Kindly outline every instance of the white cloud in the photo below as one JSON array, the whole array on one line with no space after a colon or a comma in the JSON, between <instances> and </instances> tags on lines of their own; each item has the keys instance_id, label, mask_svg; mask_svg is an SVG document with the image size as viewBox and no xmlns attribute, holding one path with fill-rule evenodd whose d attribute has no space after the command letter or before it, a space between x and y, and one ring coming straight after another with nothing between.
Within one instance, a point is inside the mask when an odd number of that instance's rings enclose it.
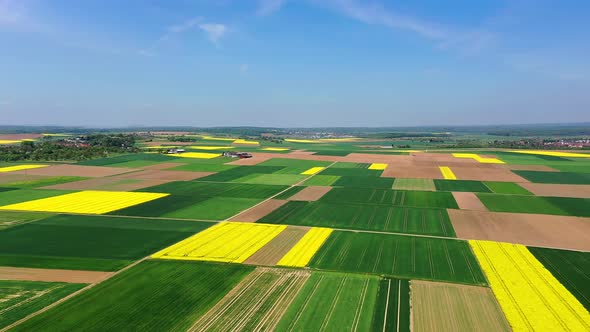
<instances>
[{"instance_id":1,"label":"white cloud","mask_svg":"<svg viewBox=\"0 0 590 332\"><path fill-rule=\"evenodd\" d=\"M179 33L184 32L198 25L202 20L200 17L196 17L188 20L180 24L169 27L168 30L171 33Z\"/></svg>"},{"instance_id":2,"label":"white cloud","mask_svg":"<svg viewBox=\"0 0 590 332\"><path fill-rule=\"evenodd\" d=\"M279 10L286 2L286 0L259 0L258 3L258 9L257 11L258 15L263 16L269 15Z\"/></svg>"},{"instance_id":3,"label":"white cloud","mask_svg":"<svg viewBox=\"0 0 590 332\"><path fill-rule=\"evenodd\" d=\"M204 23L199 25L199 28L205 32L208 36L209 40L215 44L217 44L222 37L226 34L228 30L226 26L222 24L214 23Z\"/></svg>"}]
</instances>

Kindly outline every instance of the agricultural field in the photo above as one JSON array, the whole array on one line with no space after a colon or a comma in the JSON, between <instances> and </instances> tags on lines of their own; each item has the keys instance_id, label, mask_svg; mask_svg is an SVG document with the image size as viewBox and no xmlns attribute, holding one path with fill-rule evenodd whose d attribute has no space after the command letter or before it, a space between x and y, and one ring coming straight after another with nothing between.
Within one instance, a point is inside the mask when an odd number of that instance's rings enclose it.
<instances>
[{"instance_id":1,"label":"agricultural field","mask_svg":"<svg viewBox=\"0 0 590 332\"><path fill-rule=\"evenodd\" d=\"M528 151L481 149L444 150L427 139L304 138L260 137L186 133L180 136L162 134L137 144L137 150L79 162L0 163L0 331L29 331L447 331L590 330L590 238L589 159L561 151ZM231 152L249 152L252 158L230 158ZM172 147L186 149L185 153L163 154ZM397 149L394 144L413 147Z\"/></svg>"}]
</instances>

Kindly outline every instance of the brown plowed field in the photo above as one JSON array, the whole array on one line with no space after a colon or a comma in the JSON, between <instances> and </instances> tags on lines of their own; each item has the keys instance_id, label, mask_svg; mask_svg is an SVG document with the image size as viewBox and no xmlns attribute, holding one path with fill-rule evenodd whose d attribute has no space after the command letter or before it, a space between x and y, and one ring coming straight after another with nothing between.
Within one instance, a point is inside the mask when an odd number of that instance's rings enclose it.
<instances>
[{"instance_id":1,"label":"brown plowed field","mask_svg":"<svg viewBox=\"0 0 590 332\"><path fill-rule=\"evenodd\" d=\"M45 178L47 178L47 176L36 175L24 174L16 174L13 172L8 172L6 173L0 173L0 184L4 184L8 183L17 182L30 181L39 180Z\"/></svg>"},{"instance_id":2,"label":"brown plowed field","mask_svg":"<svg viewBox=\"0 0 590 332\"><path fill-rule=\"evenodd\" d=\"M503 313L490 288L414 280L411 283L412 323L413 331L417 332L450 331L512 331Z\"/></svg>"},{"instance_id":3,"label":"brown plowed field","mask_svg":"<svg viewBox=\"0 0 590 332\"><path fill-rule=\"evenodd\" d=\"M463 180L493 181L518 182L529 182L529 181L506 169L499 167L499 165L491 164L479 164L472 167L464 167L460 166L452 167L452 169L458 179Z\"/></svg>"},{"instance_id":4,"label":"brown plowed field","mask_svg":"<svg viewBox=\"0 0 590 332\"><path fill-rule=\"evenodd\" d=\"M91 177L103 177L138 171L138 169L113 167L91 166L62 164L58 165L53 165L46 167L12 172L16 174L27 174L49 176L68 176Z\"/></svg>"},{"instance_id":5,"label":"brown plowed field","mask_svg":"<svg viewBox=\"0 0 590 332\"><path fill-rule=\"evenodd\" d=\"M139 179L148 180L155 179L159 180L180 181L188 181L215 174L211 172L202 172L180 171L158 170L150 169L152 170L142 170L137 172L127 173L116 177L122 179Z\"/></svg>"},{"instance_id":6,"label":"brown plowed field","mask_svg":"<svg viewBox=\"0 0 590 332\"><path fill-rule=\"evenodd\" d=\"M246 264L263 265L272 266L276 265L283 256L307 233L310 228L293 226L289 226L267 244L247 259L244 263Z\"/></svg>"},{"instance_id":7,"label":"brown plowed field","mask_svg":"<svg viewBox=\"0 0 590 332\"><path fill-rule=\"evenodd\" d=\"M541 196L569 197L582 198L590 198L590 185L581 185L559 184L526 183L520 183L519 185L528 190L536 195Z\"/></svg>"},{"instance_id":8,"label":"brown plowed field","mask_svg":"<svg viewBox=\"0 0 590 332\"><path fill-rule=\"evenodd\" d=\"M309 186L294 195L287 200L302 201L317 201L332 189L332 187L326 186Z\"/></svg>"},{"instance_id":9,"label":"brown plowed field","mask_svg":"<svg viewBox=\"0 0 590 332\"><path fill-rule=\"evenodd\" d=\"M0 280L22 280L35 281L58 282L81 283L95 283L103 281L113 275L113 272L82 271L78 270L41 269L32 268L0 267Z\"/></svg>"},{"instance_id":10,"label":"brown plowed field","mask_svg":"<svg viewBox=\"0 0 590 332\"><path fill-rule=\"evenodd\" d=\"M460 209L466 210L487 211L489 210L485 206L475 194L471 192L454 192L452 193Z\"/></svg>"},{"instance_id":11,"label":"brown plowed field","mask_svg":"<svg viewBox=\"0 0 590 332\"><path fill-rule=\"evenodd\" d=\"M277 209L288 202L287 200L270 199L235 216L230 219L231 221L248 222L255 222L262 218L273 211Z\"/></svg>"},{"instance_id":12,"label":"brown plowed field","mask_svg":"<svg viewBox=\"0 0 590 332\"><path fill-rule=\"evenodd\" d=\"M397 166L394 164L384 170L380 177L406 178L431 179L444 179L438 167L431 166L431 167L400 166Z\"/></svg>"},{"instance_id":13,"label":"brown plowed field","mask_svg":"<svg viewBox=\"0 0 590 332\"><path fill-rule=\"evenodd\" d=\"M142 167L142 169L149 170L162 170L180 166L186 165L186 163L166 162L162 163Z\"/></svg>"},{"instance_id":14,"label":"brown plowed field","mask_svg":"<svg viewBox=\"0 0 590 332\"><path fill-rule=\"evenodd\" d=\"M494 212L472 211L448 209L449 216L458 237L464 239L487 240L520 244L534 246L590 251L590 218L534 214L527 214Z\"/></svg>"}]
</instances>

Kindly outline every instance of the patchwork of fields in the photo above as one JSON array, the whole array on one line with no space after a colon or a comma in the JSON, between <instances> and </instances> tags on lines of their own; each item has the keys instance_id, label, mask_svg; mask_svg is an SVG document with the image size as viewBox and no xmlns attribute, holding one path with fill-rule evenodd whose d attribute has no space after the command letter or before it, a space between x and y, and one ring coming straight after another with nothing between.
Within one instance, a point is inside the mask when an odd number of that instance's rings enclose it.
<instances>
[{"instance_id":1,"label":"patchwork of fields","mask_svg":"<svg viewBox=\"0 0 590 332\"><path fill-rule=\"evenodd\" d=\"M345 331L451 331L590 330L590 177L590 164L581 153L536 154L531 151L465 151L449 152L393 151L360 148L356 140L287 140L283 144L225 137L201 136L197 142L182 144L187 153L166 155L154 152L172 146L167 141L153 142L143 152L86 161L75 164L1 164L0 169L0 331ZM253 158L238 159L221 156L223 151L248 151Z\"/></svg>"}]
</instances>

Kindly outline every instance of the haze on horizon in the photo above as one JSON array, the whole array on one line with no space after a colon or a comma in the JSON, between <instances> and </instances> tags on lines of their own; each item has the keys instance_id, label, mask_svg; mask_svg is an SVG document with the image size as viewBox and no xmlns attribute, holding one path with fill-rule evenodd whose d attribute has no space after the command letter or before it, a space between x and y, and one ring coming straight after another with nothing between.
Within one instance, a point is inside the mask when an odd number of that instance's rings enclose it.
<instances>
[{"instance_id":1,"label":"haze on horizon","mask_svg":"<svg viewBox=\"0 0 590 332\"><path fill-rule=\"evenodd\" d=\"M465 125L541 123L573 123L590 121L590 1L510 0L389 1L381 0L141 0L125 1L103 0L72 1L62 0L0 0L0 125L53 125L107 127L137 126L238 126L325 127Z\"/></svg>"}]
</instances>

